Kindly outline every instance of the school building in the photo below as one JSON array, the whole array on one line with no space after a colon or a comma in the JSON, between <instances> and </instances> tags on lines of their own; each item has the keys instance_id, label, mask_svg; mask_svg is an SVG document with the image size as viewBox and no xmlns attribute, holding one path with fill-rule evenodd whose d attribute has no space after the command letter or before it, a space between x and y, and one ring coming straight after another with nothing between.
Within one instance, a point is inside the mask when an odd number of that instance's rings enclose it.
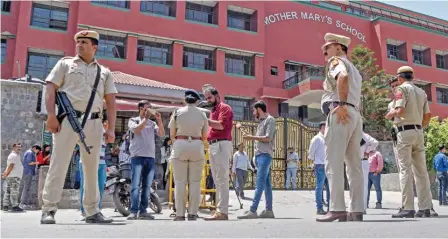
<instances>
[{"instance_id":1,"label":"school building","mask_svg":"<svg viewBox=\"0 0 448 239\"><path fill-rule=\"evenodd\" d=\"M209 83L217 87L225 101L233 107L236 120L251 119L251 104L260 98L268 103L269 112L275 116L286 116L300 119L306 122L319 122L322 118L320 107L325 62L320 48L324 42L323 36L328 32L350 36L352 40L350 48L360 44L368 47L375 51L378 64L389 74L395 74L399 66L408 65L414 68L417 84L426 91L433 114L448 118L448 21L373 1L139 1L1 1L1 79L10 79L30 75L34 78L44 79L60 57L75 55L74 33L84 29L91 29L101 33L97 57L98 61L113 70L119 96L118 106L120 111L136 110L136 102L141 99L150 99L160 108L168 108L181 104L184 88L200 90L202 85ZM125 118L117 123L117 127L125 127Z\"/></svg>"}]
</instances>

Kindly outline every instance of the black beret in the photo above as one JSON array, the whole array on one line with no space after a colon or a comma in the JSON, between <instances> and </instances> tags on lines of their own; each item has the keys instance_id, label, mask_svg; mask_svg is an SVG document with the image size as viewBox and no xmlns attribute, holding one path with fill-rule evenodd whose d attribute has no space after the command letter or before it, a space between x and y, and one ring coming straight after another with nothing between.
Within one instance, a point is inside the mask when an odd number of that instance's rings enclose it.
<instances>
[{"instance_id":1,"label":"black beret","mask_svg":"<svg viewBox=\"0 0 448 239\"><path fill-rule=\"evenodd\" d=\"M192 96L198 99L198 100L201 99L200 95L197 91L192 89L189 89L185 91L185 96L191 95Z\"/></svg>"}]
</instances>

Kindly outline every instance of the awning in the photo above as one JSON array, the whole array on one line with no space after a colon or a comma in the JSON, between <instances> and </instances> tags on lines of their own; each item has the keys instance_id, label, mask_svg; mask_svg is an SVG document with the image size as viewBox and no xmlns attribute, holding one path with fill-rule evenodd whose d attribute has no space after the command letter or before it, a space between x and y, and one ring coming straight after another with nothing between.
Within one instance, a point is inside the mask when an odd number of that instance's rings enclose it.
<instances>
[{"instance_id":1,"label":"awning","mask_svg":"<svg viewBox=\"0 0 448 239\"><path fill-rule=\"evenodd\" d=\"M119 111L138 111L137 106L138 102L142 100L117 99L116 102L116 110ZM174 103L162 102L164 103L158 102L151 102L151 106L159 112L172 112L176 109L183 106L182 104Z\"/></svg>"},{"instance_id":2,"label":"awning","mask_svg":"<svg viewBox=\"0 0 448 239\"><path fill-rule=\"evenodd\" d=\"M1 38L4 39L13 39L17 37L13 34L7 31L3 31L5 32L1 32Z\"/></svg>"}]
</instances>

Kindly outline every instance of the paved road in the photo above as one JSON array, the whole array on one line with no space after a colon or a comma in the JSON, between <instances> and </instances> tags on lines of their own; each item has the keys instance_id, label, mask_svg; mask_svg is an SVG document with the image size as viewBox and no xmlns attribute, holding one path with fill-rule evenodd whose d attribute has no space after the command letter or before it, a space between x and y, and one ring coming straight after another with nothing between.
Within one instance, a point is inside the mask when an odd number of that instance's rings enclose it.
<instances>
[{"instance_id":1,"label":"paved road","mask_svg":"<svg viewBox=\"0 0 448 239\"><path fill-rule=\"evenodd\" d=\"M448 219L448 207L439 207L438 202L434 201L435 209L441 215L437 218L402 219L392 219L390 215L396 211L400 204L400 194L393 192L383 192L384 201L382 210L368 209L364 222L326 223L315 223L314 191L274 191L274 207L276 219L239 220L235 217L249 208L251 201L244 201L244 209L239 211L239 206L233 191L231 194L230 221L208 222L201 220L190 222L173 222L169 216L171 211L166 209L152 221L128 221L114 213L112 209L105 209L104 214L112 217L117 221L111 225L94 225L81 222L79 213L75 210L59 210L56 216L58 225L39 225L40 211L32 211L18 214L1 212L1 234L2 238L13 237L59 237L63 238L74 237L80 238L105 237L111 238L122 237L179 237L183 238L192 237L249 237L253 238L280 237L377 237L446 237L446 231ZM254 192L248 191L245 195L252 197ZM208 212L201 212L199 216L206 216ZM375 199L375 193L372 193L371 197ZM264 201L259 204L264 207Z\"/></svg>"}]
</instances>

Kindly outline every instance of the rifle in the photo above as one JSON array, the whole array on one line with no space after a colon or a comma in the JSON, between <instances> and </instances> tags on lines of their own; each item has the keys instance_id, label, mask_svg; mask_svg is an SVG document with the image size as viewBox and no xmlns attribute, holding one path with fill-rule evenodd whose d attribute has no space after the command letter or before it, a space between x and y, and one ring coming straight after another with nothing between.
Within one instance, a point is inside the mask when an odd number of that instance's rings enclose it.
<instances>
[{"instance_id":1,"label":"rifle","mask_svg":"<svg viewBox=\"0 0 448 239\"><path fill-rule=\"evenodd\" d=\"M66 116L74 132L78 134L80 140L88 154L90 154L90 149L94 147L88 146L87 145L85 141L86 136L83 131L83 129L78 119L80 119L79 118L76 112L67 96L65 92L58 91L57 93L56 91L56 103L58 106L58 113L57 118L60 124Z\"/></svg>"}]
</instances>

